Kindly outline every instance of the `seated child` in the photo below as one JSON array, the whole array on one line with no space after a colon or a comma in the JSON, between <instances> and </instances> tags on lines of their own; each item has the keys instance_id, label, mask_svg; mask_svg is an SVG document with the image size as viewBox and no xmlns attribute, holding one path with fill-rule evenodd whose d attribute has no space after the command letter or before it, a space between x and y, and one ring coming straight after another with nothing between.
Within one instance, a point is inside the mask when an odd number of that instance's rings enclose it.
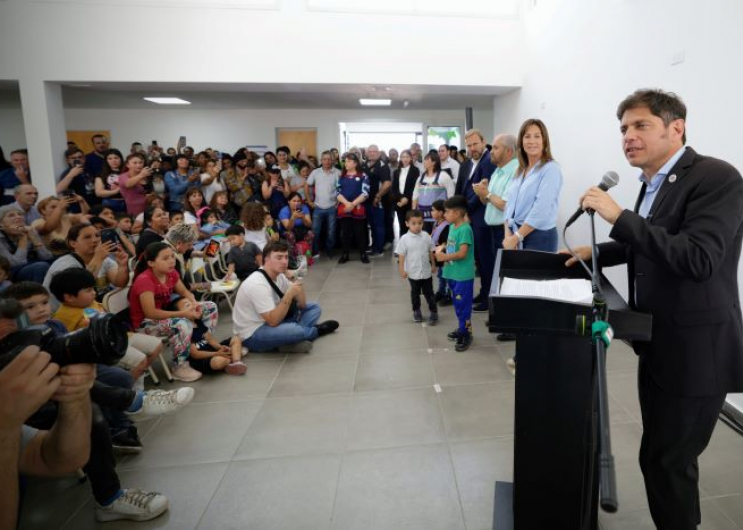
<instances>
[{"instance_id":1,"label":"seated child","mask_svg":"<svg viewBox=\"0 0 743 530\"><path fill-rule=\"evenodd\" d=\"M10 280L11 270L11 266L9 260L3 256L0 256L0 293L4 292L7 288L11 286L12 282Z\"/></svg>"},{"instance_id":2,"label":"seated child","mask_svg":"<svg viewBox=\"0 0 743 530\"><path fill-rule=\"evenodd\" d=\"M199 217L201 224L199 229L201 233L206 234L207 237L202 238L194 244L194 248L198 250L203 250L207 245L212 237L218 235L224 235L226 231L230 226L228 223L219 220L216 213L213 210L205 209L200 212Z\"/></svg>"},{"instance_id":3,"label":"seated child","mask_svg":"<svg viewBox=\"0 0 743 530\"><path fill-rule=\"evenodd\" d=\"M179 225L184 224L184 213L180 210L175 210L170 212L170 223L169 228L173 228L175 226Z\"/></svg>"},{"instance_id":4,"label":"seated child","mask_svg":"<svg viewBox=\"0 0 743 530\"><path fill-rule=\"evenodd\" d=\"M233 225L228 228L226 232L227 237L230 244L230 249L226 257L226 261L228 265L227 278L232 278L234 273L240 281L245 279L253 272L262 266L262 250L254 243L245 241L245 230L240 226Z\"/></svg>"},{"instance_id":5,"label":"seated child","mask_svg":"<svg viewBox=\"0 0 743 530\"><path fill-rule=\"evenodd\" d=\"M191 368L197 370L203 374L207 374L219 371L223 371L231 375L242 375L246 373L247 367L241 360L242 354L242 345L239 336L233 336L229 342L229 346L223 345L216 341L207 327L199 318L201 306L196 305L197 313L196 318L191 319L193 323L193 329L189 353L189 361ZM177 310L187 311L194 307L190 300L181 297L176 303Z\"/></svg>"},{"instance_id":6,"label":"seated child","mask_svg":"<svg viewBox=\"0 0 743 530\"><path fill-rule=\"evenodd\" d=\"M414 209L407 212L405 221L408 231L400 238L397 249L399 269L399 273L403 279L408 279L411 287L411 297L414 322L422 322L420 296L422 292L429 307L429 315L428 324L432 326L438 323L438 312L433 290L432 274L436 272L436 264L431 243L431 236L423 230L424 222L424 214L419 210Z\"/></svg>"},{"instance_id":7,"label":"seated child","mask_svg":"<svg viewBox=\"0 0 743 530\"><path fill-rule=\"evenodd\" d=\"M95 278L87 269L71 268L59 272L52 278L49 289L61 304L53 316L66 330L71 332L88 326L91 317L105 313L105 309L95 298ZM160 340L148 335L135 333L129 335L129 343L126 354L119 362L120 367L130 372L135 381L139 380L144 372L161 353L163 346Z\"/></svg>"}]
</instances>

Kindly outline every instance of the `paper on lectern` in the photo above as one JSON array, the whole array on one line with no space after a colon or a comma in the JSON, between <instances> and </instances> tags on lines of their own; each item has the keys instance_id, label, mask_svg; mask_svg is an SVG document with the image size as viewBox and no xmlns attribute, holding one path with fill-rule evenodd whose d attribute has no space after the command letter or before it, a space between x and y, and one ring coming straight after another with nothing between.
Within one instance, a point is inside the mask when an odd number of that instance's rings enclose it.
<instances>
[{"instance_id":1,"label":"paper on lectern","mask_svg":"<svg viewBox=\"0 0 743 530\"><path fill-rule=\"evenodd\" d=\"M518 279L505 277L502 281L500 290L500 294L506 296L537 297L575 303L591 303L593 297L591 285L590 281L582 279L531 280Z\"/></svg>"}]
</instances>

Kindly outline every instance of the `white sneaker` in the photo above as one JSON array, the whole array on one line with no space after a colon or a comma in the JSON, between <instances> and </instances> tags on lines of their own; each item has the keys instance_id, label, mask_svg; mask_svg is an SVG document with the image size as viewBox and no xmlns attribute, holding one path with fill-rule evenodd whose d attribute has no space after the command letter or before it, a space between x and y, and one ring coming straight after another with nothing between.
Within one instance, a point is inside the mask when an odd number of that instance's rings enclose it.
<instances>
[{"instance_id":1,"label":"white sneaker","mask_svg":"<svg viewBox=\"0 0 743 530\"><path fill-rule=\"evenodd\" d=\"M146 492L134 488L124 489L122 495L109 506L102 506L96 503L95 514L97 521L102 522L121 520L145 521L153 519L165 512L168 508L169 504L167 497L157 492Z\"/></svg>"},{"instance_id":2,"label":"white sneaker","mask_svg":"<svg viewBox=\"0 0 743 530\"><path fill-rule=\"evenodd\" d=\"M243 358L249 354L249 351L247 347L243 346L241 349L241 354Z\"/></svg>"},{"instance_id":3,"label":"white sneaker","mask_svg":"<svg viewBox=\"0 0 743 530\"><path fill-rule=\"evenodd\" d=\"M174 390L153 390L145 392L142 410L143 414L147 416L155 416L162 415L174 412L182 408L191 402L195 394L195 390L190 387L184 387Z\"/></svg>"},{"instance_id":4,"label":"white sneaker","mask_svg":"<svg viewBox=\"0 0 743 530\"><path fill-rule=\"evenodd\" d=\"M176 380L187 382L192 382L197 380L202 377L202 373L194 369L190 366L188 362L179 363L172 372L172 377Z\"/></svg>"},{"instance_id":5,"label":"white sneaker","mask_svg":"<svg viewBox=\"0 0 743 530\"><path fill-rule=\"evenodd\" d=\"M513 376L517 375L516 374L516 362L513 358L509 358L506 362L507 367Z\"/></svg>"}]
</instances>

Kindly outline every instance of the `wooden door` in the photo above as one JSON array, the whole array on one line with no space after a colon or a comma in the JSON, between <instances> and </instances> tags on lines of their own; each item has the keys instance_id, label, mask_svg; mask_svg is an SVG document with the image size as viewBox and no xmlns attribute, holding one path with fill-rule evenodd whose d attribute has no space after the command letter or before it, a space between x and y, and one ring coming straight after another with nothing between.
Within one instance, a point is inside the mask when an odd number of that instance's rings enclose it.
<instances>
[{"instance_id":1,"label":"wooden door","mask_svg":"<svg viewBox=\"0 0 743 530\"><path fill-rule=\"evenodd\" d=\"M67 142L73 141L84 153L91 153L94 149L91 137L98 134L105 136L110 140L110 130L83 130L71 131L67 130Z\"/></svg>"},{"instance_id":2,"label":"wooden door","mask_svg":"<svg viewBox=\"0 0 743 530\"><path fill-rule=\"evenodd\" d=\"M288 146L293 156L300 150L304 148L307 154L317 157L317 128L277 128L277 146Z\"/></svg>"}]
</instances>

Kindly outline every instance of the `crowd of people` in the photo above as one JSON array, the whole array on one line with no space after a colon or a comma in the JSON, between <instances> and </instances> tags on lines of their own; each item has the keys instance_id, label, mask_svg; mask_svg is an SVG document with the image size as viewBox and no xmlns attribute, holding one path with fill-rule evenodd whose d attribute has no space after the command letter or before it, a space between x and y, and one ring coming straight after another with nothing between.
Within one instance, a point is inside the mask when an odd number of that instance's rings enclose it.
<instances>
[{"instance_id":1,"label":"crowd of people","mask_svg":"<svg viewBox=\"0 0 743 530\"><path fill-rule=\"evenodd\" d=\"M466 131L466 157L454 146L443 145L424 154L418 144L384 153L375 145L351 149L342 155L334 148L322 152L318 160L302 150L294 154L283 145L274 152L256 153L243 148L230 155L210 148L197 153L187 145L178 150L134 144L125 155L100 134L92 137L93 151L87 154L71 143L64 154L68 166L57 178L56 195L40 199L29 169L27 151L15 149L0 173L0 287L3 306L0 340L18 331L21 313L29 324L49 327L57 336L75 332L107 312L106 297L127 288L128 307L120 316L129 328L127 354L114 366L98 365L95 377L77 377L73 384L90 388L90 402L103 414L93 414L86 442L91 457L85 462L74 461L90 478L98 520L149 520L168 510L165 495L120 486L112 456L143 451L132 416L174 413L192 400L195 390L187 385L170 391L145 390L143 382L152 364L170 344L173 379L186 383L217 372L240 376L248 370L242 358L248 351L310 352L316 338L335 332L340 323L320 320L321 307L306 297L299 273L323 256L345 265L355 253L363 265L389 251L398 259L400 274L410 282L413 322L422 322L420 294L427 300L429 325L437 325L439 307L453 305L459 325L447 335L462 352L472 343L471 311L485 311L496 249L523 247L556 251L555 225L562 174L551 156L547 129L539 120L529 120L517 136L498 134L489 146L478 129ZM216 336L219 309L210 291L215 285L194 275L193 262L199 258L224 269L220 281L239 283L232 312L233 334ZM58 423L31 415L24 423L24 444L40 431L54 430L65 414L64 400L55 410ZM8 365L21 369L28 355L20 355ZM481 277L481 291L473 293L476 273Z\"/></svg>"}]
</instances>

